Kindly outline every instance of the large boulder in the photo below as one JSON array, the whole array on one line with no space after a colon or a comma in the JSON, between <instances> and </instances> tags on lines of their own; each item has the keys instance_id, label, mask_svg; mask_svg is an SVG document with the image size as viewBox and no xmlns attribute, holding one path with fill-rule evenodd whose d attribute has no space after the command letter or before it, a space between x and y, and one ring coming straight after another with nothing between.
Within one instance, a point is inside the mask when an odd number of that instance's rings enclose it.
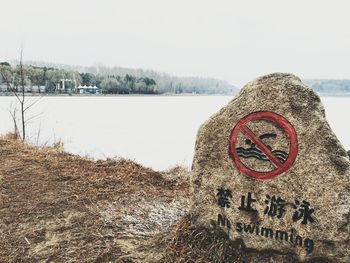
<instances>
[{"instance_id":1,"label":"large boulder","mask_svg":"<svg viewBox=\"0 0 350 263\"><path fill-rule=\"evenodd\" d=\"M350 262L350 164L348 156L327 122L324 109L319 97L296 76L289 74L276 73L260 77L247 84L233 100L202 125L198 132L192 170L193 202L191 210L194 225L210 229L221 228L227 233L230 239L242 241L246 247L259 251L275 251L276 253L296 255L302 262L314 258L340 262Z\"/></svg>"}]
</instances>

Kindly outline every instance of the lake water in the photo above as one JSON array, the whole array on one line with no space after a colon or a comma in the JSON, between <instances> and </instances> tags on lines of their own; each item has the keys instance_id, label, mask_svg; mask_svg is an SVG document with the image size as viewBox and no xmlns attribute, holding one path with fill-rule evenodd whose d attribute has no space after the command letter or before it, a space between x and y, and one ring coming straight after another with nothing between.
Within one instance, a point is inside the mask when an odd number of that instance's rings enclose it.
<instances>
[{"instance_id":1,"label":"lake water","mask_svg":"<svg viewBox=\"0 0 350 263\"><path fill-rule=\"evenodd\" d=\"M196 133L202 123L231 100L232 96L123 96L119 97L43 97L28 113L28 117L39 114L28 127L28 137L33 144L50 144L61 139L66 150L73 153L96 158L119 157L129 158L142 164L159 170L166 169L178 164L190 167L193 158ZM350 97L322 97L326 112L327 118L333 130L346 149L350 150L350 125L349 121L350 105ZM0 97L0 135L13 130L13 124L9 111L10 105L17 100L13 97Z\"/></svg>"}]
</instances>

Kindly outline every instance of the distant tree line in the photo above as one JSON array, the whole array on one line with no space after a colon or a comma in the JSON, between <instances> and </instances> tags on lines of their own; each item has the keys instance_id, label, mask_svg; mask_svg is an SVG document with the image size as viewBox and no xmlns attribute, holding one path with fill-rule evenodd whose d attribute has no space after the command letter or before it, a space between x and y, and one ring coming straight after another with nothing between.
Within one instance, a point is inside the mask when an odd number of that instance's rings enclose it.
<instances>
[{"instance_id":1,"label":"distant tree line","mask_svg":"<svg viewBox=\"0 0 350 263\"><path fill-rule=\"evenodd\" d=\"M23 68L25 79L25 84L34 87L45 86L45 92L50 93L58 93L57 86L62 79L75 80L70 82L65 83L65 88L70 91L76 86L97 86L105 94L226 94L231 95L237 93L238 89L232 85L225 81L210 78L192 77L179 77L150 70L124 68L120 67L108 67L100 65L88 67L65 65L51 63L30 61L25 63ZM350 93L350 80L307 79L303 81L317 92L324 94L339 94ZM0 84L6 84L2 76L3 75L9 80L15 83L20 82L19 65L18 61L11 61L9 62L0 62ZM19 85L12 85L16 87Z\"/></svg>"},{"instance_id":2,"label":"distant tree line","mask_svg":"<svg viewBox=\"0 0 350 263\"><path fill-rule=\"evenodd\" d=\"M302 81L306 83L306 84L310 86L317 92L323 94L342 94L346 93L349 94L350 92L350 80L342 79L339 80L335 79L334 80L328 79L308 79Z\"/></svg>"},{"instance_id":3,"label":"distant tree line","mask_svg":"<svg viewBox=\"0 0 350 263\"><path fill-rule=\"evenodd\" d=\"M35 87L45 86L45 92L49 93L53 93L57 92L57 84L61 85L62 80L66 80L65 87L66 90L72 90L77 86L96 86L102 90L102 93L109 94L155 94L159 93L157 90L157 84L153 79L146 77L137 77L127 74L125 76L113 75L104 76L100 74L85 73L79 73L78 71L53 68L53 67L26 65L28 66L23 67L23 74L25 77L24 81L26 86ZM12 67L9 62L0 62L0 84L8 84L8 81L12 83L14 87L19 87L18 82L20 81L19 76L20 67L16 66ZM37 89L40 93L40 89Z\"/></svg>"},{"instance_id":4,"label":"distant tree line","mask_svg":"<svg viewBox=\"0 0 350 263\"><path fill-rule=\"evenodd\" d=\"M72 76L67 76L69 73L74 75L78 85L95 85L102 89L103 93L110 94L131 94L135 93L144 94L181 94L185 93L196 94L234 94L239 90L225 81L210 78L192 77L179 77L157 72L152 70L134 69L118 67L109 67L100 65L89 67L75 66L33 61L24 62L26 66L34 68L45 68L52 72L51 74L59 76L59 78L72 78ZM18 63L15 61L9 61L12 65Z\"/></svg>"},{"instance_id":5,"label":"distant tree line","mask_svg":"<svg viewBox=\"0 0 350 263\"><path fill-rule=\"evenodd\" d=\"M45 86L48 93L55 92L57 85L61 79L76 79L78 83L82 80L79 73L75 71L70 71L64 70L47 67L27 66L23 66L24 85L32 87L36 87ZM20 66L18 65L12 67L8 62L2 62L0 65L0 84L13 84L14 87L20 87L19 83L20 79Z\"/></svg>"},{"instance_id":6,"label":"distant tree line","mask_svg":"<svg viewBox=\"0 0 350 263\"><path fill-rule=\"evenodd\" d=\"M158 94L156 82L152 79L147 77L143 77L137 78L134 76L127 74L125 76L115 75L110 75L104 76L100 74L84 73L80 73L81 81L81 85L85 85L88 86L93 85L98 87L102 89L103 93L108 94Z\"/></svg>"}]
</instances>

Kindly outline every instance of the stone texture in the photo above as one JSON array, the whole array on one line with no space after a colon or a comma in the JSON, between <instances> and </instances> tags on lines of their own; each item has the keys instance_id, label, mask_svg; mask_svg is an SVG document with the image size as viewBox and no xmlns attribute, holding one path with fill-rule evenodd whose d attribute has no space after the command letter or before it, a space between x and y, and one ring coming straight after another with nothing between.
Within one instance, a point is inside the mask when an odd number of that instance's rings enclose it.
<instances>
[{"instance_id":1,"label":"stone texture","mask_svg":"<svg viewBox=\"0 0 350 263\"><path fill-rule=\"evenodd\" d=\"M324 258L339 262L350 262L350 164L348 155L330 128L325 116L325 112L319 97L296 76L289 74L276 73L261 77L247 84L233 100L201 126L198 133L192 170L193 202L191 209L195 225L209 228L220 227L224 229L232 240L242 240L246 247L262 251L275 251L282 254L287 253L295 255L302 261L314 258ZM290 169L273 179L267 180L257 180L244 174L238 170L230 154L230 136L233 129L240 120L251 113L262 111L272 112L282 116L295 128L298 141L298 154ZM258 120L250 123L249 127L256 135L274 133L278 137L261 140L273 149L280 149L289 154L289 139L281 127L270 121ZM269 204L267 195L285 200L284 211L281 218L264 213ZM269 171L276 168L271 162L252 158L239 158L245 166L258 171ZM251 204L255 212L239 210L243 196L246 205L249 192L256 201ZM237 146L248 147L251 143L249 137L240 133L237 140ZM226 203L221 199L223 207L219 205L219 189L231 191L231 195L226 195ZM301 214L303 201L309 202L309 213ZM248 225L253 229L253 233L249 232ZM305 219L306 224L301 223Z\"/></svg>"}]
</instances>

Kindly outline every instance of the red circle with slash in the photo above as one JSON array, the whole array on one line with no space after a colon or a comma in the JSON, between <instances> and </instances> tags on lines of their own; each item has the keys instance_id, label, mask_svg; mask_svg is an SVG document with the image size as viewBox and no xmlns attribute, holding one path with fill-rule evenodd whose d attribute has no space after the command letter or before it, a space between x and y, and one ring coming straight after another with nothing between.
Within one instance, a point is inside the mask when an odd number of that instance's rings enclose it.
<instances>
[{"instance_id":1,"label":"red circle with slash","mask_svg":"<svg viewBox=\"0 0 350 263\"><path fill-rule=\"evenodd\" d=\"M248 115L243 118L236 124L231 133L230 138L230 147L229 151L234 163L240 172L255 179L262 180L269 180L285 173L293 164L296 158L298 151L298 144L296 132L294 128L287 119L273 112L261 111L259 112L255 112ZM283 164L261 140L258 136L253 133L247 126L251 121L266 120L273 122L284 130L290 142L289 147L289 153L287 159ZM236 150L237 138L240 133L242 133L253 141L259 149L263 152L276 168L272 171L264 172L256 171L244 165L240 159Z\"/></svg>"}]
</instances>

